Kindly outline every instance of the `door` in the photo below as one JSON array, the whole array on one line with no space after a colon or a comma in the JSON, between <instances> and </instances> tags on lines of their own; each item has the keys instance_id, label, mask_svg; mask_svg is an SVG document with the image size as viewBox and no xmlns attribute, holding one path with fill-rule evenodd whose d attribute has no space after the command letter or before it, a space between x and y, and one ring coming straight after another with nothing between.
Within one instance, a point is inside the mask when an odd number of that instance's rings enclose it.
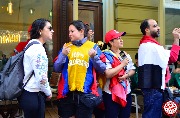
<instances>
[{"instance_id":1,"label":"door","mask_svg":"<svg viewBox=\"0 0 180 118\"><path fill-rule=\"evenodd\" d=\"M89 25L94 31L94 36L93 40L96 44L99 41L103 41L103 29L102 12L102 2L79 2L78 5L78 14L79 20L83 21L84 23ZM72 17L73 3L71 0L69 3L69 9L71 14L69 14L69 22L72 22L73 18Z\"/></svg>"},{"instance_id":2,"label":"door","mask_svg":"<svg viewBox=\"0 0 180 118\"><path fill-rule=\"evenodd\" d=\"M57 56L60 49L64 44L65 43L69 42L68 30L70 22L72 22L73 18L73 0L53 0L53 28L55 32L54 31L53 40L53 56L54 58ZM79 14L79 20L81 20L86 23L91 24L94 29L94 41L95 43L100 40L103 41L103 30L102 11L102 0L79 0L78 4ZM86 13L86 17L85 15Z\"/></svg>"}]
</instances>

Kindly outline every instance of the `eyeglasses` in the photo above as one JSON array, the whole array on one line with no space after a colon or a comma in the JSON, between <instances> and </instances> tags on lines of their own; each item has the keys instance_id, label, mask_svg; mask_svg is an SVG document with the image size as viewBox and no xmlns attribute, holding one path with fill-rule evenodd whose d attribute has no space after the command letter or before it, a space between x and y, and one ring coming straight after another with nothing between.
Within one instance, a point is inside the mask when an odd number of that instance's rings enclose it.
<instances>
[{"instance_id":1,"label":"eyeglasses","mask_svg":"<svg viewBox=\"0 0 180 118\"><path fill-rule=\"evenodd\" d=\"M51 26L48 28L51 32L53 30L52 26Z\"/></svg>"}]
</instances>

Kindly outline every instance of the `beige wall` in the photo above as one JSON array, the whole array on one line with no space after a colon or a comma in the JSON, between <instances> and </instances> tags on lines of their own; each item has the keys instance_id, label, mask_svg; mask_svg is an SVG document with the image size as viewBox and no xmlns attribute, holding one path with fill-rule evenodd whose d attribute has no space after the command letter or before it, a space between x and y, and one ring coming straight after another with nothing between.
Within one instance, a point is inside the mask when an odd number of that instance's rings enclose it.
<instances>
[{"instance_id":1,"label":"beige wall","mask_svg":"<svg viewBox=\"0 0 180 118\"><path fill-rule=\"evenodd\" d=\"M124 43L124 49L121 49L127 51L131 56L134 61L134 56L138 49L139 44L139 40L142 38L142 34L139 27L140 27L140 23L145 19L150 18L154 19L158 21L158 0L115 0L115 29L119 31L124 31L127 33L126 36L123 37Z\"/></svg>"}]
</instances>

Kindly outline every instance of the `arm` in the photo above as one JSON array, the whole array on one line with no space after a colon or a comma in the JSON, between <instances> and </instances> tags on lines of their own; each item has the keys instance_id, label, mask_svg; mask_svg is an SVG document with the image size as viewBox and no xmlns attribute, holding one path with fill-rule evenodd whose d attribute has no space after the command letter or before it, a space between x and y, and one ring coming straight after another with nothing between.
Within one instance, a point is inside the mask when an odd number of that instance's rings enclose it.
<instances>
[{"instance_id":1,"label":"arm","mask_svg":"<svg viewBox=\"0 0 180 118\"><path fill-rule=\"evenodd\" d=\"M60 51L57 59L54 64L54 71L57 72L61 72L64 64L66 62L66 58L70 51L70 46L72 46L72 44L66 45L66 42L63 46L63 47Z\"/></svg>"},{"instance_id":2,"label":"arm","mask_svg":"<svg viewBox=\"0 0 180 118\"><path fill-rule=\"evenodd\" d=\"M110 64L110 59L109 61L107 57L106 59L106 65L107 67L105 72L106 78L111 78L117 75L117 73L118 75L120 71L124 69L124 67L128 65L129 59L127 58L120 62L122 63L117 66L113 68L112 67L111 62Z\"/></svg>"},{"instance_id":3,"label":"arm","mask_svg":"<svg viewBox=\"0 0 180 118\"><path fill-rule=\"evenodd\" d=\"M169 62L168 63L170 64L176 62L177 61L180 49L180 46L176 45L172 45L172 49L171 47ZM178 38L178 40L179 40L179 39Z\"/></svg>"},{"instance_id":4,"label":"arm","mask_svg":"<svg viewBox=\"0 0 180 118\"><path fill-rule=\"evenodd\" d=\"M127 62L128 64L128 61L127 61L123 63L122 63L114 68L110 68L105 70L105 72L106 78L110 78L109 79L113 77L119 73L120 70L121 72L122 68L123 70L126 65Z\"/></svg>"},{"instance_id":5,"label":"arm","mask_svg":"<svg viewBox=\"0 0 180 118\"><path fill-rule=\"evenodd\" d=\"M103 73L105 72L106 68L105 62L104 64L100 58L101 54L102 56L102 53L98 46L96 45L95 44L94 48L91 49L88 54L89 54L90 58L91 62L92 60L93 66L98 72Z\"/></svg>"},{"instance_id":6,"label":"arm","mask_svg":"<svg viewBox=\"0 0 180 118\"><path fill-rule=\"evenodd\" d=\"M133 69L129 70L129 72L124 74L123 76L119 77L118 78L120 82L123 80L125 80L129 78L134 75L135 71L136 70Z\"/></svg>"},{"instance_id":7,"label":"arm","mask_svg":"<svg viewBox=\"0 0 180 118\"><path fill-rule=\"evenodd\" d=\"M57 72L61 72L64 64L66 62L66 58L67 56L62 53L61 52L58 56L58 57L54 64L54 71Z\"/></svg>"},{"instance_id":8,"label":"arm","mask_svg":"<svg viewBox=\"0 0 180 118\"><path fill-rule=\"evenodd\" d=\"M51 97L52 94L50 88L47 75L48 67L48 59L46 54L44 50L42 52L41 48L38 52L37 50L36 52L31 58L30 62L33 68L35 77L36 78L36 82L37 82L41 91L45 93L46 96Z\"/></svg>"},{"instance_id":9,"label":"arm","mask_svg":"<svg viewBox=\"0 0 180 118\"><path fill-rule=\"evenodd\" d=\"M98 71L98 72L103 73L105 72L106 68L105 62L104 64L100 59L98 55L95 56L91 58L94 68Z\"/></svg>"},{"instance_id":10,"label":"arm","mask_svg":"<svg viewBox=\"0 0 180 118\"><path fill-rule=\"evenodd\" d=\"M174 63L176 60L177 62L177 60L179 53L180 48L179 44L180 36L180 28L175 28L172 33L174 38L174 40L171 50L170 54L169 63Z\"/></svg>"},{"instance_id":11,"label":"arm","mask_svg":"<svg viewBox=\"0 0 180 118\"><path fill-rule=\"evenodd\" d=\"M135 74L135 69L136 69L133 62L132 61L132 60L129 54L126 54L128 59L129 59L129 61L127 67L126 73L121 77L119 77L120 81L121 79L125 79L129 78Z\"/></svg>"},{"instance_id":12,"label":"arm","mask_svg":"<svg viewBox=\"0 0 180 118\"><path fill-rule=\"evenodd\" d=\"M95 68L95 69L102 73L104 73L105 71L106 78L111 78L119 73L119 71L121 71L124 67L125 66L127 65L129 61L128 58L123 60L121 64L114 68L111 67L111 69L107 67L108 64L107 63L109 63L111 65L109 61L107 60L105 61L107 61L106 64L101 61L99 57L100 54L102 54L102 53L98 46L94 49L91 49L89 52L89 54L91 58L93 64ZM98 53L99 55L97 55Z\"/></svg>"}]
</instances>

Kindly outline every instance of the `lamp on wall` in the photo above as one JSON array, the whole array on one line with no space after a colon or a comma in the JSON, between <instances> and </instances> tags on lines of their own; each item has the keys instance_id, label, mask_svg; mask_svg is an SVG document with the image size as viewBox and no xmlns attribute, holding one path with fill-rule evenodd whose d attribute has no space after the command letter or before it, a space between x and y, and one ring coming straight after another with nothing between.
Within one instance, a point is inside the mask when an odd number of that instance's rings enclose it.
<instances>
[{"instance_id":1,"label":"lamp on wall","mask_svg":"<svg viewBox=\"0 0 180 118\"><path fill-rule=\"evenodd\" d=\"M8 3L8 5L7 10L10 15L12 15L13 11L12 6L13 5L11 1Z\"/></svg>"},{"instance_id":2,"label":"lamp on wall","mask_svg":"<svg viewBox=\"0 0 180 118\"><path fill-rule=\"evenodd\" d=\"M34 14L35 9L31 8L30 7L29 12L31 15Z\"/></svg>"},{"instance_id":3,"label":"lamp on wall","mask_svg":"<svg viewBox=\"0 0 180 118\"><path fill-rule=\"evenodd\" d=\"M49 17L52 17L52 10L50 10L49 13Z\"/></svg>"}]
</instances>

